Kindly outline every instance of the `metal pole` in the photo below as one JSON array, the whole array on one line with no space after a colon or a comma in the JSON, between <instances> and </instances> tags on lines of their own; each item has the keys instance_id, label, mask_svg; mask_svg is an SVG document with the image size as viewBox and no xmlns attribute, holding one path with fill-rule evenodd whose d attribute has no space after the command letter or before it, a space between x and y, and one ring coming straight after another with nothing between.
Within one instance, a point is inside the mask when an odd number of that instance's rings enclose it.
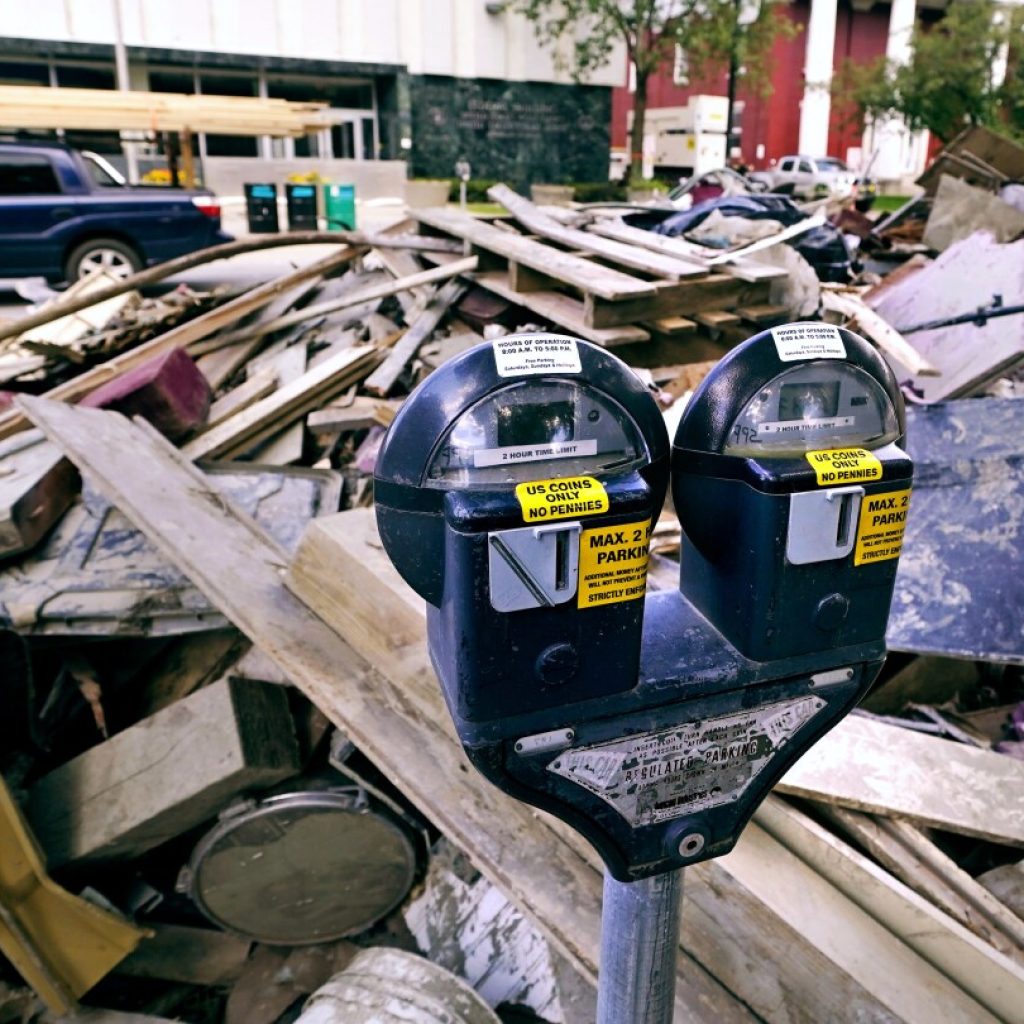
<instances>
[{"instance_id":1,"label":"metal pole","mask_svg":"<svg viewBox=\"0 0 1024 1024\"><path fill-rule=\"evenodd\" d=\"M115 35L115 65L117 89L123 92L131 91L126 50L123 39L122 14L120 0L111 0L112 5ZM127 161L127 177L130 184L137 184L139 179L138 166L138 156L135 142L122 139L122 147Z\"/></svg>"},{"instance_id":2,"label":"metal pole","mask_svg":"<svg viewBox=\"0 0 1024 1024\"><path fill-rule=\"evenodd\" d=\"M639 881L621 884L605 872L597 1017L597 1024L671 1024L673 1017L677 954L684 871L679 869Z\"/></svg>"}]
</instances>

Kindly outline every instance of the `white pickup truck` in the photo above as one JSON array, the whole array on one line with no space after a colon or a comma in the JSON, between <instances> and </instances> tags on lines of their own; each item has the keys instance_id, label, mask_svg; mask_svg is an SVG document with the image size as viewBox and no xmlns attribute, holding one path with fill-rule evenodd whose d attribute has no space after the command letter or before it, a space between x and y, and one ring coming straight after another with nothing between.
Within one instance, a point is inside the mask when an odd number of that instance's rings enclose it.
<instances>
[{"instance_id":1,"label":"white pickup truck","mask_svg":"<svg viewBox=\"0 0 1024 1024\"><path fill-rule=\"evenodd\" d=\"M858 176L840 160L832 157L812 157L804 155L783 156L774 167L765 171L754 172L749 175L751 179L765 183L772 192L790 194L797 198L812 199L828 196L843 198L854 195Z\"/></svg>"}]
</instances>

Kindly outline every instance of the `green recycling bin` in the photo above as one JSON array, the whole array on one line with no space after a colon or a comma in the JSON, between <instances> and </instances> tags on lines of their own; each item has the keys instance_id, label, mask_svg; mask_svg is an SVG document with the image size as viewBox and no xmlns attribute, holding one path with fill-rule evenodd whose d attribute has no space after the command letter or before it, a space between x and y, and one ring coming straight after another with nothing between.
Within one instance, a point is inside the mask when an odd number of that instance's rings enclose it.
<instances>
[{"instance_id":1,"label":"green recycling bin","mask_svg":"<svg viewBox=\"0 0 1024 1024\"><path fill-rule=\"evenodd\" d=\"M324 204L324 209L328 230L354 230L356 226L355 191L355 186L350 184L327 184L323 186Z\"/></svg>"}]
</instances>

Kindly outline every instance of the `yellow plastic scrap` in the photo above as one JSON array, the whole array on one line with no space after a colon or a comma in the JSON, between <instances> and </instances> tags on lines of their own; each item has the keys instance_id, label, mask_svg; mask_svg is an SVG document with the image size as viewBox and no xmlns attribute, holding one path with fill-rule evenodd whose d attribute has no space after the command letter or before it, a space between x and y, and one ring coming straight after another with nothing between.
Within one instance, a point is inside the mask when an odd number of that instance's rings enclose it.
<instances>
[{"instance_id":1,"label":"yellow plastic scrap","mask_svg":"<svg viewBox=\"0 0 1024 1024\"><path fill-rule=\"evenodd\" d=\"M48 877L42 855L4 781L0 777L0 949L54 1014L66 1014L74 1008L78 999L128 955L149 932L64 890Z\"/></svg>"}]
</instances>

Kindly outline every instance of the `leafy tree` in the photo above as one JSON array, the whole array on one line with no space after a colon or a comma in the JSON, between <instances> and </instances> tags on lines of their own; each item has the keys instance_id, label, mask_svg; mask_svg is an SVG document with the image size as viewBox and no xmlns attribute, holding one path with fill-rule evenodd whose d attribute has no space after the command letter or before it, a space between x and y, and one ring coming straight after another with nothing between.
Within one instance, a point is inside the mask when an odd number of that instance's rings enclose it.
<instances>
[{"instance_id":1,"label":"leafy tree","mask_svg":"<svg viewBox=\"0 0 1024 1024\"><path fill-rule=\"evenodd\" d=\"M859 66L847 61L834 79L833 92L840 103L846 102L858 118L876 121L899 115L912 130L927 129L946 143L968 125L984 125L1024 138L1024 71L1020 60L1024 15L1020 9L1010 10L989 0L952 0L944 19L932 26L917 25L912 36L910 61L900 65L883 57ZM1007 72L1001 83L994 80L994 69L1000 65L1003 54L1007 57Z\"/></svg>"},{"instance_id":2,"label":"leafy tree","mask_svg":"<svg viewBox=\"0 0 1024 1024\"><path fill-rule=\"evenodd\" d=\"M522 14L533 23L538 42L554 48L556 65L579 81L608 62L617 43L623 43L635 74L634 118L630 141L631 162L630 177L639 180L649 79L674 59L677 46L683 51L692 77L699 78L729 68L733 84L741 76L749 88L765 96L770 92L771 52L776 38L794 36L801 29L783 14L785 0L582 0L509 0L508 8Z\"/></svg>"}]
</instances>

